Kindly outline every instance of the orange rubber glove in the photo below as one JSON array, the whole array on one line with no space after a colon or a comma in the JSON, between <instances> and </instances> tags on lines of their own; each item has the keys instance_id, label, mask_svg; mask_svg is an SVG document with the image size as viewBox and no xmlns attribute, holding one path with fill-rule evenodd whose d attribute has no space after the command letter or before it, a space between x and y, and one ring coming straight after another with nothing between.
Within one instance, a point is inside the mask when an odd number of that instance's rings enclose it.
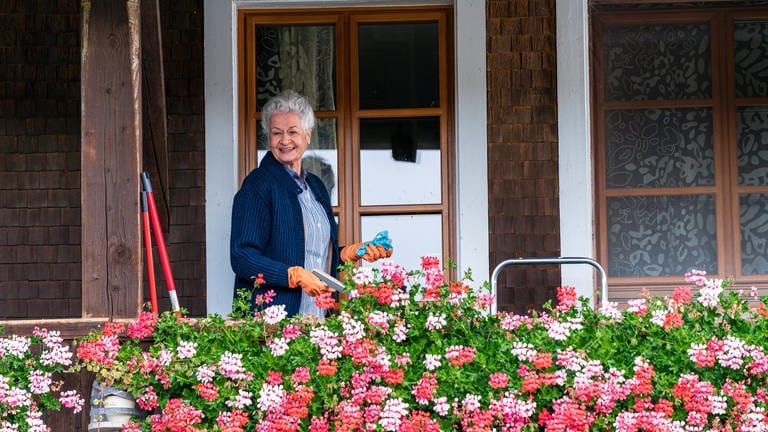
<instances>
[{"instance_id":1,"label":"orange rubber glove","mask_svg":"<svg viewBox=\"0 0 768 432\"><path fill-rule=\"evenodd\" d=\"M387 258L391 257L393 250L391 249L386 249L382 246L378 245L368 244L366 247L366 253L361 257L365 260L369 262L373 262L383 258Z\"/></svg>"},{"instance_id":2,"label":"orange rubber glove","mask_svg":"<svg viewBox=\"0 0 768 432\"><path fill-rule=\"evenodd\" d=\"M358 250L365 245L361 242L360 242L346 246L341 250L340 255L341 260L345 262L349 261L356 262L362 258L369 262L373 262L383 258L387 258L391 257L393 250L391 249L386 249L379 245L368 244L365 247L366 252L362 256L358 255Z\"/></svg>"},{"instance_id":3,"label":"orange rubber glove","mask_svg":"<svg viewBox=\"0 0 768 432\"><path fill-rule=\"evenodd\" d=\"M316 276L311 272L299 266L295 266L288 269L288 279L289 287L292 288L300 287L309 296L314 297L323 292L333 291Z\"/></svg>"},{"instance_id":4,"label":"orange rubber glove","mask_svg":"<svg viewBox=\"0 0 768 432\"><path fill-rule=\"evenodd\" d=\"M358 249L363 246L363 242L357 242L359 243L354 243L344 247L340 253L340 257L343 262L349 262L347 261L356 262L361 258L357 253Z\"/></svg>"}]
</instances>

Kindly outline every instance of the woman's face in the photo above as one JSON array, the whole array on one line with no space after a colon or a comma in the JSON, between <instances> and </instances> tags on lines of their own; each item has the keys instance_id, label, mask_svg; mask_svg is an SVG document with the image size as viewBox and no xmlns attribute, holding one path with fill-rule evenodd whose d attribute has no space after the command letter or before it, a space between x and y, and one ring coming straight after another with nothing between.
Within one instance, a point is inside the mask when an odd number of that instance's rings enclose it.
<instances>
[{"instance_id":1,"label":"woman's face","mask_svg":"<svg viewBox=\"0 0 768 432\"><path fill-rule=\"evenodd\" d=\"M269 136L270 148L273 154L278 161L290 167L298 173L301 173L301 159L310 142L311 130L304 130L301 124L300 116L297 113L274 113L270 119L270 131Z\"/></svg>"}]
</instances>

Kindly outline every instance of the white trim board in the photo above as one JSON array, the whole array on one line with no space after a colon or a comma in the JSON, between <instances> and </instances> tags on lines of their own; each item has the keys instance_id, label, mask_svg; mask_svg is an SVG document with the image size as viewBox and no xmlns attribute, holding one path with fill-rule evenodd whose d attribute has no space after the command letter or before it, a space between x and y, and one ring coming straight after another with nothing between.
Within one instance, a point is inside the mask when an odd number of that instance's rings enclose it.
<instances>
[{"instance_id":1,"label":"white trim board","mask_svg":"<svg viewBox=\"0 0 768 432\"><path fill-rule=\"evenodd\" d=\"M589 89L589 65L588 0L556 0L557 70L558 107L560 223L561 255L569 257L578 256L596 258L593 210L594 202L592 175L592 162ZM561 268L562 284L574 286L577 290L578 295L594 299L595 281L593 269L588 266L565 266Z\"/></svg>"}]
</instances>

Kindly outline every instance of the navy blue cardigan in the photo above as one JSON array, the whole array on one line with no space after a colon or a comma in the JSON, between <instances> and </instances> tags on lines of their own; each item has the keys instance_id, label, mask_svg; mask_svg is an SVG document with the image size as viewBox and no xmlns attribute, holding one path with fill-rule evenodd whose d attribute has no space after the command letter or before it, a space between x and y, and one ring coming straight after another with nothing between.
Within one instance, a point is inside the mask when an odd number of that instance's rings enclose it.
<instances>
[{"instance_id":1,"label":"navy blue cardigan","mask_svg":"<svg viewBox=\"0 0 768 432\"><path fill-rule=\"evenodd\" d=\"M302 290L288 288L287 268L294 266L303 266L305 258L303 218L298 198L301 189L282 164L276 160L271 152L267 152L260 165L247 176L234 199L232 217L230 245L230 262L235 275L235 290L253 287L253 277L262 274L265 282L254 294L262 294L271 289L277 293L271 304L285 304L289 317L298 313ZM325 210L331 227L331 274L335 276L340 263L338 243L338 227L334 218L328 193L322 181L317 176L307 173L306 180L315 197Z\"/></svg>"}]
</instances>

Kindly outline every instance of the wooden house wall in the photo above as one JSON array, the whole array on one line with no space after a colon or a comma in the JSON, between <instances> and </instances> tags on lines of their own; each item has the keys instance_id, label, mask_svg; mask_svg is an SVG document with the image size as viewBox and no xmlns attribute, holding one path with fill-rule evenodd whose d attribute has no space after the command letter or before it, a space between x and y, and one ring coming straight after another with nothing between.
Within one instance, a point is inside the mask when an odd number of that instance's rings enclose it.
<instances>
[{"instance_id":1,"label":"wooden house wall","mask_svg":"<svg viewBox=\"0 0 768 432\"><path fill-rule=\"evenodd\" d=\"M205 170L204 89L203 44L203 0L160 0L161 29L163 41L169 158L170 214L170 225L166 237L177 291L182 308L187 308L191 316L204 316L206 312L205 237ZM167 292L159 288L160 310L170 310ZM164 280L156 257L156 271L159 285ZM221 281L228 285L232 281Z\"/></svg>"},{"instance_id":2,"label":"wooden house wall","mask_svg":"<svg viewBox=\"0 0 768 432\"><path fill-rule=\"evenodd\" d=\"M80 317L80 137L80 1L36 1L8 0L0 5L0 76L0 250L0 319ZM490 255L492 267L504 259L522 256L559 256L555 63L554 0L490 0L486 2L488 38L488 123ZM168 116L171 210L167 241L181 303L194 315L205 314L203 73L202 60L202 0L160 1ZM557 267L515 267L505 271L500 280L500 306L505 309L523 311L551 298L560 276Z\"/></svg>"},{"instance_id":3,"label":"wooden house wall","mask_svg":"<svg viewBox=\"0 0 768 432\"><path fill-rule=\"evenodd\" d=\"M81 36L82 14L80 0L4 0L0 5L0 319L76 318L81 316L81 231L80 148ZM180 303L194 315L205 315L204 133L202 0L161 0L160 6L164 61L168 132L170 222L165 235ZM164 289L162 271L156 266L162 309L170 308Z\"/></svg>"},{"instance_id":4,"label":"wooden house wall","mask_svg":"<svg viewBox=\"0 0 768 432\"><path fill-rule=\"evenodd\" d=\"M80 138L79 96L80 92L80 31L79 2L9 0L0 3L0 128L0 318L69 317L80 316Z\"/></svg>"},{"instance_id":5,"label":"wooden house wall","mask_svg":"<svg viewBox=\"0 0 768 432\"><path fill-rule=\"evenodd\" d=\"M0 319L75 318L81 316L81 228L80 189L80 120L81 0L3 0L0 4ZM555 0L487 0L487 19L489 207L491 266L514 256L559 256L558 180L554 14ZM202 0L160 0L165 77L169 157L170 222L165 236L181 303L194 316L205 314L204 110ZM537 306L552 297L560 280L557 267L515 267L505 271L500 280L500 308L521 312ZM49 421L57 430L80 431L87 428L87 417L53 413ZM88 396L90 389L90 376L70 376L68 380ZM170 308L161 288L161 309ZM157 272L162 287L162 272Z\"/></svg>"},{"instance_id":6,"label":"wooden house wall","mask_svg":"<svg viewBox=\"0 0 768 432\"><path fill-rule=\"evenodd\" d=\"M555 0L488 0L486 4L487 20L489 226L490 259L491 270L502 260L521 257L556 257L560 255L558 168L555 14ZM555 295L555 289L560 283L559 267L554 266L510 266L499 277L499 309L522 313L540 306Z\"/></svg>"}]
</instances>

